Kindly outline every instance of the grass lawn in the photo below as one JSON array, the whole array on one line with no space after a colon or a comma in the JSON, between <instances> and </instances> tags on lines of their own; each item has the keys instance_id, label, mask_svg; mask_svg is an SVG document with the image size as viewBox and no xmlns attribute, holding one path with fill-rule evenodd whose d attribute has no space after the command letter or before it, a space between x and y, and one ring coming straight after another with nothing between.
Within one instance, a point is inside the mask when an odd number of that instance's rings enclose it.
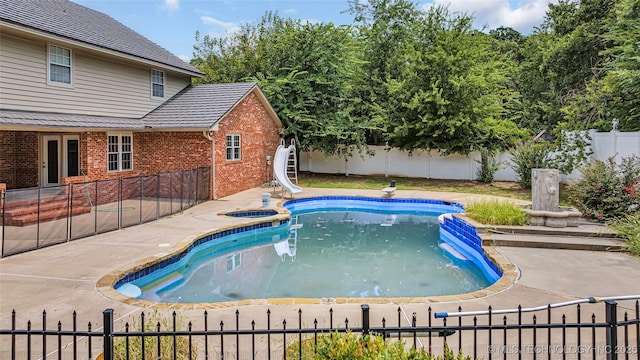
<instances>
[{"instance_id":1,"label":"grass lawn","mask_svg":"<svg viewBox=\"0 0 640 360\"><path fill-rule=\"evenodd\" d=\"M511 198L531 201L531 189L523 189L515 182L496 182L487 184L475 181L463 180L448 180L375 176L318 174L317 173L298 173L300 187L329 188L380 189L389 186L391 180L396 180L396 187L401 190L418 190L427 191L458 192L501 196ZM560 205L567 205L565 192L561 185L560 200Z\"/></svg>"}]
</instances>

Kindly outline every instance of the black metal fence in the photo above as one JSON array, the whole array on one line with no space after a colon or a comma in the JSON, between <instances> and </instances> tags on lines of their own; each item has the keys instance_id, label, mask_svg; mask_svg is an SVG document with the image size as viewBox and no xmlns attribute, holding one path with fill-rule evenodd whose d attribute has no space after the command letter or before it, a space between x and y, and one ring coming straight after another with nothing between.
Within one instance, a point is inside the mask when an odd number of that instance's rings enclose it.
<instances>
[{"instance_id":1,"label":"black metal fence","mask_svg":"<svg viewBox=\"0 0 640 360\"><path fill-rule=\"evenodd\" d=\"M463 312L459 307L457 313L434 313L431 307L420 306L425 312L406 317L401 306L397 311L397 319L383 318L367 305L360 305L358 325L345 318L339 326L333 309L329 309L328 323L321 327L317 317L307 326L300 309L294 321L274 321L269 310L265 314L266 319L253 320L249 323L242 319L238 310L223 319L211 319L205 310L202 318L191 320L184 327L175 311L164 320L146 319L144 313L131 325L128 321L120 331L116 331L113 309L103 311L101 328L97 329L89 322L86 330L79 330L75 312L71 330L64 330L60 321L54 329L47 328L45 311L37 330L30 320L25 330L18 327L15 310L11 317L11 329L0 330L1 359L92 359L96 358L113 359L306 359L305 351L317 349L320 338L338 333L367 334L381 335L391 341L402 341L406 347L420 348L434 355L442 355L445 347L475 359L578 359L637 360L640 343L640 295L608 298L604 301L592 298L533 308L525 308ZM575 311L559 313L553 309L567 306L575 306ZM376 318L380 324L372 327L372 318ZM303 343L308 345L303 352Z\"/></svg>"},{"instance_id":2,"label":"black metal fence","mask_svg":"<svg viewBox=\"0 0 640 360\"><path fill-rule=\"evenodd\" d=\"M55 186L0 191L1 231L1 257L7 256L106 232L155 220L184 210L209 199L211 174L209 166L194 169L146 176L131 177Z\"/></svg>"}]
</instances>

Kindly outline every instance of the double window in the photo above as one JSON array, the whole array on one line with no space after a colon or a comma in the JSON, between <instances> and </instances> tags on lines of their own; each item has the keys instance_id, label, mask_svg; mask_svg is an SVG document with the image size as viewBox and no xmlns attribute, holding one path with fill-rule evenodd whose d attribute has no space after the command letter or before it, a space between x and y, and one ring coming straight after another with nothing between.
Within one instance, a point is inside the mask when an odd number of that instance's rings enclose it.
<instances>
[{"instance_id":1,"label":"double window","mask_svg":"<svg viewBox=\"0 0 640 360\"><path fill-rule=\"evenodd\" d=\"M132 134L108 134L108 150L107 159L109 172L132 170L133 166L132 157Z\"/></svg>"},{"instance_id":2,"label":"double window","mask_svg":"<svg viewBox=\"0 0 640 360\"><path fill-rule=\"evenodd\" d=\"M226 135L226 160L229 161L240 160L241 158L240 135L234 134Z\"/></svg>"},{"instance_id":3,"label":"double window","mask_svg":"<svg viewBox=\"0 0 640 360\"><path fill-rule=\"evenodd\" d=\"M164 98L164 89L165 83L164 72L162 71L151 69L151 87L152 97Z\"/></svg>"},{"instance_id":4,"label":"double window","mask_svg":"<svg viewBox=\"0 0 640 360\"><path fill-rule=\"evenodd\" d=\"M61 47L54 45L49 45L48 58L48 62L49 66L48 70L49 76L49 83L72 85L72 54L71 49Z\"/></svg>"}]
</instances>

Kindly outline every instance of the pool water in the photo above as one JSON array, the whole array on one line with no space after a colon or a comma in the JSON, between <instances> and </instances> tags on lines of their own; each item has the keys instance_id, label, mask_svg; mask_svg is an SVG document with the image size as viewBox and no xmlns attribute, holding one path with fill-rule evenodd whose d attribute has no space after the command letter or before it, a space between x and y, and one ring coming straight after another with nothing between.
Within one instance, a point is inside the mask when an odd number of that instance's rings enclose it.
<instances>
[{"instance_id":1,"label":"pool water","mask_svg":"<svg viewBox=\"0 0 640 360\"><path fill-rule=\"evenodd\" d=\"M289 297L308 298L359 297L423 297L471 292L492 284L471 261L459 260L441 248L437 214L413 211L355 210L319 210L306 209L299 212L293 211L290 224L266 231L239 236L227 241L205 243L197 247L188 258L156 274L154 273L131 282L142 290L141 298L154 301L183 303L228 301L233 300Z\"/></svg>"}]
</instances>

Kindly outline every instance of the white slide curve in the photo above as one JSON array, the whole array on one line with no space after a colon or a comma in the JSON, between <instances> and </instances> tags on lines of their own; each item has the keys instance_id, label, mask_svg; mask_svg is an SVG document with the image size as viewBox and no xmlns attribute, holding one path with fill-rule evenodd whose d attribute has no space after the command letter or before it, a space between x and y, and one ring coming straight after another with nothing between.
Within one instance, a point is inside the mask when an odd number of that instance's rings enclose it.
<instances>
[{"instance_id":1,"label":"white slide curve","mask_svg":"<svg viewBox=\"0 0 640 360\"><path fill-rule=\"evenodd\" d=\"M295 151L295 145L290 145L288 148L281 144L277 148L274 159L274 176L277 182L288 192L292 195L296 193L302 192L302 188L296 185L291 182L287 175L287 164L291 151Z\"/></svg>"}]
</instances>

